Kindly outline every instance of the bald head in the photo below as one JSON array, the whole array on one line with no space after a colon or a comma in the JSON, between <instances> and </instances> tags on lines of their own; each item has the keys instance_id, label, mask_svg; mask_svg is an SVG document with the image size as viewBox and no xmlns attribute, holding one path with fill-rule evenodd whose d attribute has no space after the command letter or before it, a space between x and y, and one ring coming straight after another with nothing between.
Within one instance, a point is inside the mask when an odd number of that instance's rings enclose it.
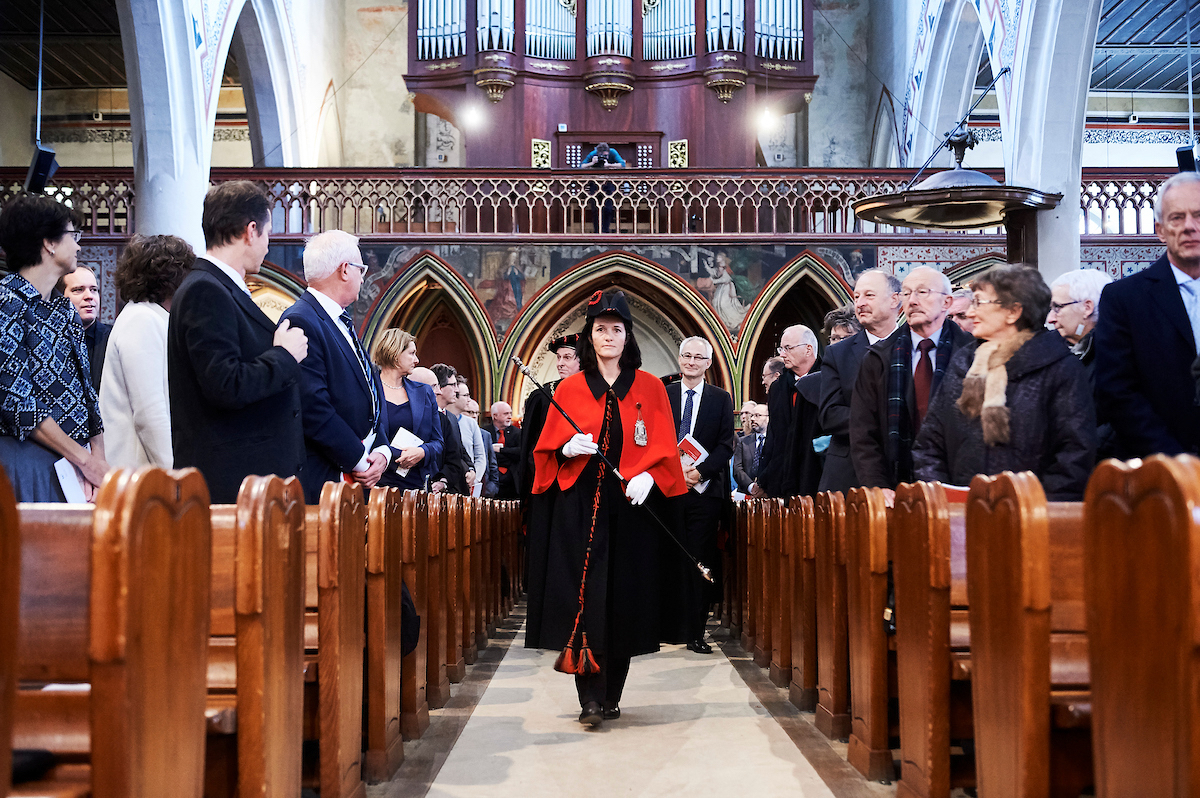
<instances>
[{"instance_id":1,"label":"bald head","mask_svg":"<svg viewBox=\"0 0 1200 798\"><path fill-rule=\"evenodd\" d=\"M410 379L431 386L436 390L439 385L438 379L434 372L428 368L418 366L413 369L409 376Z\"/></svg>"}]
</instances>

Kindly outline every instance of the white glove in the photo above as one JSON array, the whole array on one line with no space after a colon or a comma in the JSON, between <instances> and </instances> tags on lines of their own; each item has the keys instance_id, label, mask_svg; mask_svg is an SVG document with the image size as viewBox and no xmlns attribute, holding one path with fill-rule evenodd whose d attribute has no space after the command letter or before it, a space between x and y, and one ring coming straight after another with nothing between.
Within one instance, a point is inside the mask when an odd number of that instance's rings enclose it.
<instances>
[{"instance_id":1,"label":"white glove","mask_svg":"<svg viewBox=\"0 0 1200 798\"><path fill-rule=\"evenodd\" d=\"M591 434L577 433L562 447L562 452L565 457L570 458L582 455L590 455L595 454L598 450L598 445L595 443Z\"/></svg>"},{"instance_id":2,"label":"white glove","mask_svg":"<svg viewBox=\"0 0 1200 798\"><path fill-rule=\"evenodd\" d=\"M626 490L626 495L630 500L633 505L642 505L647 498L654 483L653 477L647 472L643 472L629 479Z\"/></svg>"}]
</instances>

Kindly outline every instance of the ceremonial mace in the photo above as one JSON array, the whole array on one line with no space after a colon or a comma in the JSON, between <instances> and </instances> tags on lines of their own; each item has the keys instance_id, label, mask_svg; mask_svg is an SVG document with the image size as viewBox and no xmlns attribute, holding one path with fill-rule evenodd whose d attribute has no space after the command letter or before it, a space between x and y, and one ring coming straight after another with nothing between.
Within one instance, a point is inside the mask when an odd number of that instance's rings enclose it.
<instances>
[{"instance_id":1,"label":"ceremonial mace","mask_svg":"<svg viewBox=\"0 0 1200 798\"><path fill-rule=\"evenodd\" d=\"M699 571L702 577L710 583L714 582L710 569L689 552L668 527L650 507L644 506L645 510L660 526L667 535ZM513 355L509 358L515 363L519 371L532 381L542 392L570 425L580 434L585 434L555 399L552 393L536 379L530 368L523 363L518 356ZM623 485L627 485L628 481L608 459L603 453L597 450L596 454L601 460Z\"/></svg>"}]
</instances>

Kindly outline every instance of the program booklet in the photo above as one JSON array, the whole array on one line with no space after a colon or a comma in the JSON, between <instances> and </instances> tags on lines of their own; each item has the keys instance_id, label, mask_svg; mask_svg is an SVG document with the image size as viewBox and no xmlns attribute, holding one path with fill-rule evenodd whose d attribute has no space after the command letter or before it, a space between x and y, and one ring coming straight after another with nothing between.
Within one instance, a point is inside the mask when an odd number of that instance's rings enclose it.
<instances>
[{"instance_id":1,"label":"program booklet","mask_svg":"<svg viewBox=\"0 0 1200 798\"><path fill-rule=\"evenodd\" d=\"M402 449L422 446L425 442L408 429L401 427L391 441L392 448ZM409 468L398 468L397 473L401 476L407 476L410 470Z\"/></svg>"},{"instance_id":2,"label":"program booklet","mask_svg":"<svg viewBox=\"0 0 1200 798\"><path fill-rule=\"evenodd\" d=\"M678 442L677 446L680 457L681 467L685 470L699 465L707 459L709 453L690 433ZM693 488L699 493L703 493L708 486L708 480L697 484Z\"/></svg>"}]
</instances>

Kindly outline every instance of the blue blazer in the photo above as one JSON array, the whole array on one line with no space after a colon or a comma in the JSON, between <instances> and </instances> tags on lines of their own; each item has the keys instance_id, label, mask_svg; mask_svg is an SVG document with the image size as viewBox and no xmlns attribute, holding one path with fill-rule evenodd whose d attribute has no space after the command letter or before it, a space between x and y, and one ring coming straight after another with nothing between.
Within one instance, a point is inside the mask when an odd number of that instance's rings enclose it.
<instances>
[{"instance_id":1,"label":"blue blazer","mask_svg":"<svg viewBox=\"0 0 1200 798\"><path fill-rule=\"evenodd\" d=\"M411 469L406 477L400 477L396 470L395 460L400 454L400 450L394 450L392 463L381 479L380 484L389 487L418 488L423 486L425 476L435 474L441 469L444 449L443 430L435 395L431 386L403 377L403 384L407 393L413 420L411 431L424 442L421 448L425 451L425 458L416 466ZM386 433L393 437L397 430L385 421Z\"/></svg>"},{"instance_id":2,"label":"blue blazer","mask_svg":"<svg viewBox=\"0 0 1200 798\"><path fill-rule=\"evenodd\" d=\"M318 504L324 483L336 481L354 468L363 455L363 441L373 429L377 434L371 449L387 444L382 408L375 412L370 391L357 356L335 322L329 316L311 293L305 292L280 318L302 329L308 338L308 354L301 364L300 391L306 460L300 476L307 504ZM383 386L376 371L372 366L371 373L381 405L383 401Z\"/></svg>"},{"instance_id":3,"label":"blue blazer","mask_svg":"<svg viewBox=\"0 0 1200 798\"><path fill-rule=\"evenodd\" d=\"M1100 423L1109 422L1116 433L1120 457L1145 457L1153 453L1200 453L1200 410L1196 404L1196 385L1191 376L1191 366L1197 355L1197 347L1179 288L1165 254L1149 268L1111 283L1103 289L1094 336L1095 362L1095 401Z\"/></svg>"}]
</instances>

